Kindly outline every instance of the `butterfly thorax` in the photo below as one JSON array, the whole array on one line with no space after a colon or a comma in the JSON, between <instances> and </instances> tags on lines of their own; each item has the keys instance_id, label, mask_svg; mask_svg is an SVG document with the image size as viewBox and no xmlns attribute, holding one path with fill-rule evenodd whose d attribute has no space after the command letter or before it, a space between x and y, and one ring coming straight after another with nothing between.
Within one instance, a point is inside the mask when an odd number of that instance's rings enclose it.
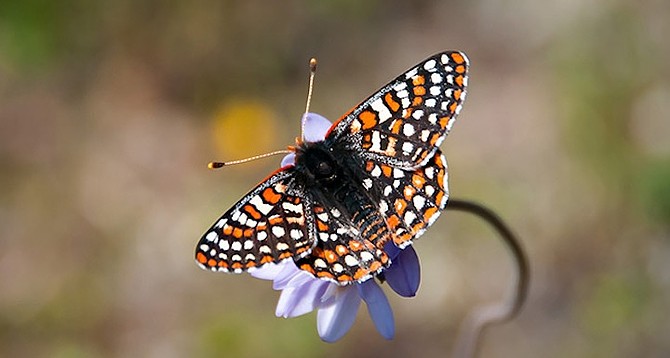
<instances>
[{"instance_id":1,"label":"butterfly thorax","mask_svg":"<svg viewBox=\"0 0 670 358\"><path fill-rule=\"evenodd\" d=\"M377 208L380 194L375 190L365 189L362 184L363 170L356 163L360 162L355 153L347 153L343 154L341 150L333 150L324 142L315 142L313 143L304 143L296 149L296 158L295 167L297 174L297 181L302 184L307 195L313 196L316 202L324 202L331 203L332 207L326 209L332 210L336 208L336 213L340 215L342 221L352 224L352 229L360 233L371 231L378 234L372 242L379 248L389 239L389 234L386 229L386 225ZM336 157L335 153L339 153Z\"/></svg>"}]
</instances>

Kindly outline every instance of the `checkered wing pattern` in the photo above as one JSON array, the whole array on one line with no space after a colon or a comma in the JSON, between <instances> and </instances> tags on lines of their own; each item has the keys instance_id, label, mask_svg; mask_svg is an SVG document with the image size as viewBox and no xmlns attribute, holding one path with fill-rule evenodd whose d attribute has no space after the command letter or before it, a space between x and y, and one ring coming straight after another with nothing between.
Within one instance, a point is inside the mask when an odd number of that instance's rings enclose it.
<instances>
[{"instance_id":1,"label":"checkered wing pattern","mask_svg":"<svg viewBox=\"0 0 670 358\"><path fill-rule=\"evenodd\" d=\"M318 240L318 244L309 255L296 261L296 265L301 269L310 273L319 278L331 281L343 285L365 281L379 272L390 263L389 257L382 249L384 240L383 236L388 234L388 230L382 220L371 219L368 225L363 228L358 228L352 224L352 220L343 217L341 212L335 208L328 209L321 206L314 206L314 222ZM374 217L374 213L361 208L360 212L353 214Z\"/></svg>"},{"instance_id":2,"label":"checkered wing pattern","mask_svg":"<svg viewBox=\"0 0 670 358\"><path fill-rule=\"evenodd\" d=\"M452 126L465 98L467 82L468 60L464 53L453 51L434 55L401 75L341 118L331 129L327 137L327 141L348 143L353 150L360 150L364 158L386 163L392 166L407 169L422 166L429 160Z\"/></svg>"},{"instance_id":3,"label":"checkered wing pattern","mask_svg":"<svg viewBox=\"0 0 670 358\"><path fill-rule=\"evenodd\" d=\"M438 147L452 126L465 98L467 82L468 60L464 53L453 51L434 55L407 71L350 111L331 127L323 142L300 143L295 149L295 165L280 169L260 184L221 217L201 238L196 249L196 261L205 269L238 273L292 258L299 268L320 278L344 285L371 279L391 262L383 247L390 241L402 249L413 242L435 221L446 204L448 195L446 161ZM318 178L320 171L334 166L340 166L332 178ZM323 159L317 153L328 153Z\"/></svg>"},{"instance_id":4,"label":"checkered wing pattern","mask_svg":"<svg viewBox=\"0 0 670 358\"><path fill-rule=\"evenodd\" d=\"M422 235L427 228L434 223L446 205L448 196L447 179L447 168L446 159L438 148L424 166L414 170L407 170L396 168L370 160L365 163L365 169L374 179L375 184L382 194L382 198L379 204L379 210L384 216L394 242L396 246L403 248L412 243L412 241Z\"/></svg>"},{"instance_id":5,"label":"checkered wing pattern","mask_svg":"<svg viewBox=\"0 0 670 358\"><path fill-rule=\"evenodd\" d=\"M285 259L303 257L310 253L315 242L307 230L312 226L309 204L298 195L289 195L289 189L294 179L292 166L275 173L250 192L218 220L201 238L196 249L196 260L202 268L218 271L240 273L270 263L275 263Z\"/></svg>"}]
</instances>

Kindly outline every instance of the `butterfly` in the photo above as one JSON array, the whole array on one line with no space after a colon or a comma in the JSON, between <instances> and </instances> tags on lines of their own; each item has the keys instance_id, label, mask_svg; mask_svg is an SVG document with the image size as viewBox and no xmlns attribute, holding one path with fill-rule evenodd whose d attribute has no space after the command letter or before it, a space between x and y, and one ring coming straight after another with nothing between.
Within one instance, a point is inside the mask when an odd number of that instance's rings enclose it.
<instances>
[{"instance_id":1,"label":"butterfly","mask_svg":"<svg viewBox=\"0 0 670 358\"><path fill-rule=\"evenodd\" d=\"M409 245L433 224L448 202L447 165L439 146L451 128L466 96L468 60L464 52L448 51L431 56L402 74L344 115L327 130L324 137L316 140L299 140L293 150L294 160L273 173L247 194L217 220L198 242L195 254L196 261L203 269L239 273L286 260L293 260L297 267L318 278L344 285L363 282L381 273L391 262L386 244L403 248Z\"/></svg>"}]
</instances>

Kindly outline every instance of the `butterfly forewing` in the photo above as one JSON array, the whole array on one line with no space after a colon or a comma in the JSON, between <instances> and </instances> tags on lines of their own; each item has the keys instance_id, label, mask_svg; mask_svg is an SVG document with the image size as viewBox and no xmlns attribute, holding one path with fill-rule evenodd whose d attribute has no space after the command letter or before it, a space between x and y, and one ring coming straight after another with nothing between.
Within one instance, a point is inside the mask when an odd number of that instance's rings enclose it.
<instances>
[{"instance_id":1,"label":"butterfly forewing","mask_svg":"<svg viewBox=\"0 0 670 358\"><path fill-rule=\"evenodd\" d=\"M311 250L314 243L309 231L311 216L306 214L310 211L309 204L298 195L292 195L288 192L294 181L293 166L275 173L250 192L232 208L221 217L201 238L196 249L196 260L203 268L221 271L238 273L270 263L275 263L289 258L306 256Z\"/></svg>"},{"instance_id":2,"label":"butterfly forewing","mask_svg":"<svg viewBox=\"0 0 670 358\"><path fill-rule=\"evenodd\" d=\"M432 56L397 78L341 118L332 128L326 140L336 143L344 142L361 151L361 156L402 168L414 168L425 164L442 141L451 127L464 101L467 82L468 59L462 52L446 52Z\"/></svg>"}]
</instances>

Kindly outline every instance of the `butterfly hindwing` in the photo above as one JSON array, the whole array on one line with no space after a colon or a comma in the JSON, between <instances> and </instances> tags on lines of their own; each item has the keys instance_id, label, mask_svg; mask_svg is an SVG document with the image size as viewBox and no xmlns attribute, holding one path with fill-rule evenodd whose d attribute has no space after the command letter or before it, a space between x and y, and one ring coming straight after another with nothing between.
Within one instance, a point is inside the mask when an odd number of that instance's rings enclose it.
<instances>
[{"instance_id":1,"label":"butterfly hindwing","mask_svg":"<svg viewBox=\"0 0 670 358\"><path fill-rule=\"evenodd\" d=\"M446 160L438 148L425 165L413 170L394 168L389 165L370 160L365 162L365 170L369 173L376 188L381 194L381 199L379 203L379 210L384 216L396 246L404 248L421 235L437 218L446 205L448 196Z\"/></svg>"},{"instance_id":2,"label":"butterfly hindwing","mask_svg":"<svg viewBox=\"0 0 670 358\"><path fill-rule=\"evenodd\" d=\"M327 137L327 142L353 144L363 157L387 163L395 167L406 168L415 168L426 163L440 144L453 124L465 98L467 82L468 59L462 52L452 51L434 55L401 75L342 117L331 129Z\"/></svg>"},{"instance_id":3,"label":"butterfly hindwing","mask_svg":"<svg viewBox=\"0 0 670 358\"><path fill-rule=\"evenodd\" d=\"M307 229L310 225L311 215L305 214L310 211L308 202L298 195L293 195L288 192L294 179L292 166L275 173L261 183L221 217L201 238L196 248L196 259L200 266L206 269L238 273L262 266L267 263L275 263L286 259L305 256L312 250L314 242Z\"/></svg>"},{"instance_id":4,"label":"butterfly hindwing","mask_svg":"<svg viewBox=\"0 0 670 358\"><path fill-rule=\"evenodd\" d=\"M381 249L386 240L383 236L388 234L388 230L383 221L372 222L364 227L357 227L341 213L338 209L325 207L315 204L313 209L314 215L314 221L317 243L310 254L296 261L296 265L301 269L312 274L316 277L334 282L340 285L344 285L367 280L390 264L389 256Z\"/></svg>"}]
</instances>

